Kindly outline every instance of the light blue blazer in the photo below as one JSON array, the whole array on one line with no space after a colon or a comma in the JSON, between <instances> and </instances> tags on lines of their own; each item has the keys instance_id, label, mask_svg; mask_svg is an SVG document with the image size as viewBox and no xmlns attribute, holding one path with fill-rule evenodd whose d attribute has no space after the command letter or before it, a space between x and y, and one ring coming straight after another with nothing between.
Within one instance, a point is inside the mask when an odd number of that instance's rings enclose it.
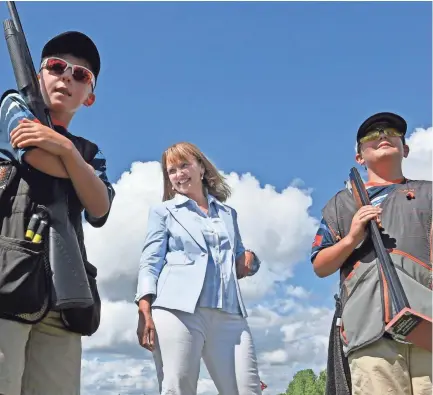
<instances>
[{"instance_id":1,"label":"light blue blazer","mask_svg":"<svg viewBox=\"0 0 433 395\"><path fill-rule=\"evenodd\" d=\"M140 261L137 291L135 299L136 304L143 296L153 294L153 307L161 307L194 313L203 286L208 260L208 249L199 223L184 204L184 200L181 195L177 195L172 199L151 207L149 212L147 233ZM224 221L229 237L233 259L232 270L236 279L236 269L235 258L245 251L239 232L236 210L216 200L219 217ZM247 316L237 279L236 286L238 299L243 317Z\"/></svg>"}]
</instances>

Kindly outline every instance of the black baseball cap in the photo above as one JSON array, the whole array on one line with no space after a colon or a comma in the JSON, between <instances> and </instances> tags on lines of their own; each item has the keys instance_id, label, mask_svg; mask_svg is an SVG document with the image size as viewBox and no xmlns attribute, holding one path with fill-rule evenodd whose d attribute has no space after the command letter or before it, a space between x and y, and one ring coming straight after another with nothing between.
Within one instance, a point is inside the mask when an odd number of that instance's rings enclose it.
<instances>
[{"instance_id":1,"label":"black baseball cap","mask_svg":"<svg viewBox=\"0 0 433 395\"><path fill-rule=\"evenodd\" d=\"M58 35L49 40L42 49L41 58L42 59L46 57L62 54L70 54L76 57L84 59L89 63L91 70L94 74L96 80L100 71L100 57L96 46L92 40L85 34L77 31L68 31Z\"/></svg>"},{"instance_id":2,"label":"black baseball cap","mask_svg":"<svg viewBox=\"0 0 433 395\"><path fill-rule=\"evenodd\" d=\"M380 112L382 113L377 113L366 119L359 128L357 134L357 143L373 126L378 125L387 125L396 129L401 132L404 136L407 131L407 124L405 120L400 116L394 113L388 112Z\"/></svg>"}]
</instances>

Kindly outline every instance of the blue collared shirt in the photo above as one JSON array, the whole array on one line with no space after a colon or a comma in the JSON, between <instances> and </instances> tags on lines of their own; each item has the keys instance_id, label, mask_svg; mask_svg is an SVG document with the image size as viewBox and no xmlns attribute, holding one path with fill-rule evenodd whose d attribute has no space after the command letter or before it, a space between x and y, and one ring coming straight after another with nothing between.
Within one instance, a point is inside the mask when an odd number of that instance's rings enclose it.
<instances>
[{"instance_id":1,"label":"blue collared shirt","mask_svg":"<svg viewBox=\"0 0 433 395\"><path fill-rule=\"evenodd\" d=\"M205 278L203 286L198 302L198 307L217 308L225 312L233 314L241 314L240 306L238 300L236 287L235 283L236 279L232 271L232 267L235 259L233 251L229 241L229 236L223 220L218 216L219 202L212 195L208 195L208 205L209 207L207 215L199 208L196 202L182 195L176 195L177 202L184 202L194 217L195 220L199 222L208 250L208 259Z\"/></svg>"}]
</instances>

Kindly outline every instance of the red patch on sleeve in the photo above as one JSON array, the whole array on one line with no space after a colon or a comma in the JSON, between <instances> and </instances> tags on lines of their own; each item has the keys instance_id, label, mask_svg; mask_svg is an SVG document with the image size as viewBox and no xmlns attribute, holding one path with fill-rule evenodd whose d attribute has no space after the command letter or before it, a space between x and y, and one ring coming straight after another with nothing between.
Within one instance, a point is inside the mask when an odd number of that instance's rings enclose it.
<instances>
[{"instance_id":1,"label":"red patch on sleeve","mask_svg":"<svg viewBox=\"0 0 433 395\"><path fill-rule=\"evenodd\" d=\"M320 246L322 241L323 237L322 235L316 235L314 239L314 241L312 245L313 247L317 247Z\"/></svg>"}]
</instances>

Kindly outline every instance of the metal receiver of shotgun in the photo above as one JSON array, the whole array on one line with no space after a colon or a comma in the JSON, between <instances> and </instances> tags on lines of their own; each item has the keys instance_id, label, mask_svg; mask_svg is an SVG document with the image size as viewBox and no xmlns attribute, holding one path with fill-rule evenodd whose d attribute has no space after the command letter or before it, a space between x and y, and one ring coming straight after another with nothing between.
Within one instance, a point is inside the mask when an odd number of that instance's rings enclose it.
<instances>
[{"instance_id":1,"label":"metal receiver of shotgun","mask_svg":"<svg viewBox=\"0 0 433 395\"><path fill-rule=\"evenodd\" d=\"M52 203L46 206L48 217L49 234L47 239L48 245L48 256L52 272L53 292L52 298L54 307L59 309L88 307L94 303L90 289L84 264L75 231L69 219L67 194L61 179L52 178ZM10 17L3 22L5 38L16 81L18 91L25 101L33 115L44 125L53 128L53 124L48 110L42 96L37 76L16 6L14 1L6 1Z\"/></svg>"},{"instance_id":2,"label":"metal receiver of shotgun","mask_svg":"<svg viewBox=\"0 0 433 395\"><path fill-rule=\"evenodd\" d=\"M385 331L391 334L395 340L399 341L410 342L431 352L432 350L432 319L413 310L410 305L394 264L383 242L378 224L374 219L369 222L370 234L378 261L378 270L382 272L389 288L390 297L396 313L389 323L386 324ZM358 208L371 204L367 191L357 169L354 166L350 171L349 177L353 196Z\"/></svg>"}]
</instances>

